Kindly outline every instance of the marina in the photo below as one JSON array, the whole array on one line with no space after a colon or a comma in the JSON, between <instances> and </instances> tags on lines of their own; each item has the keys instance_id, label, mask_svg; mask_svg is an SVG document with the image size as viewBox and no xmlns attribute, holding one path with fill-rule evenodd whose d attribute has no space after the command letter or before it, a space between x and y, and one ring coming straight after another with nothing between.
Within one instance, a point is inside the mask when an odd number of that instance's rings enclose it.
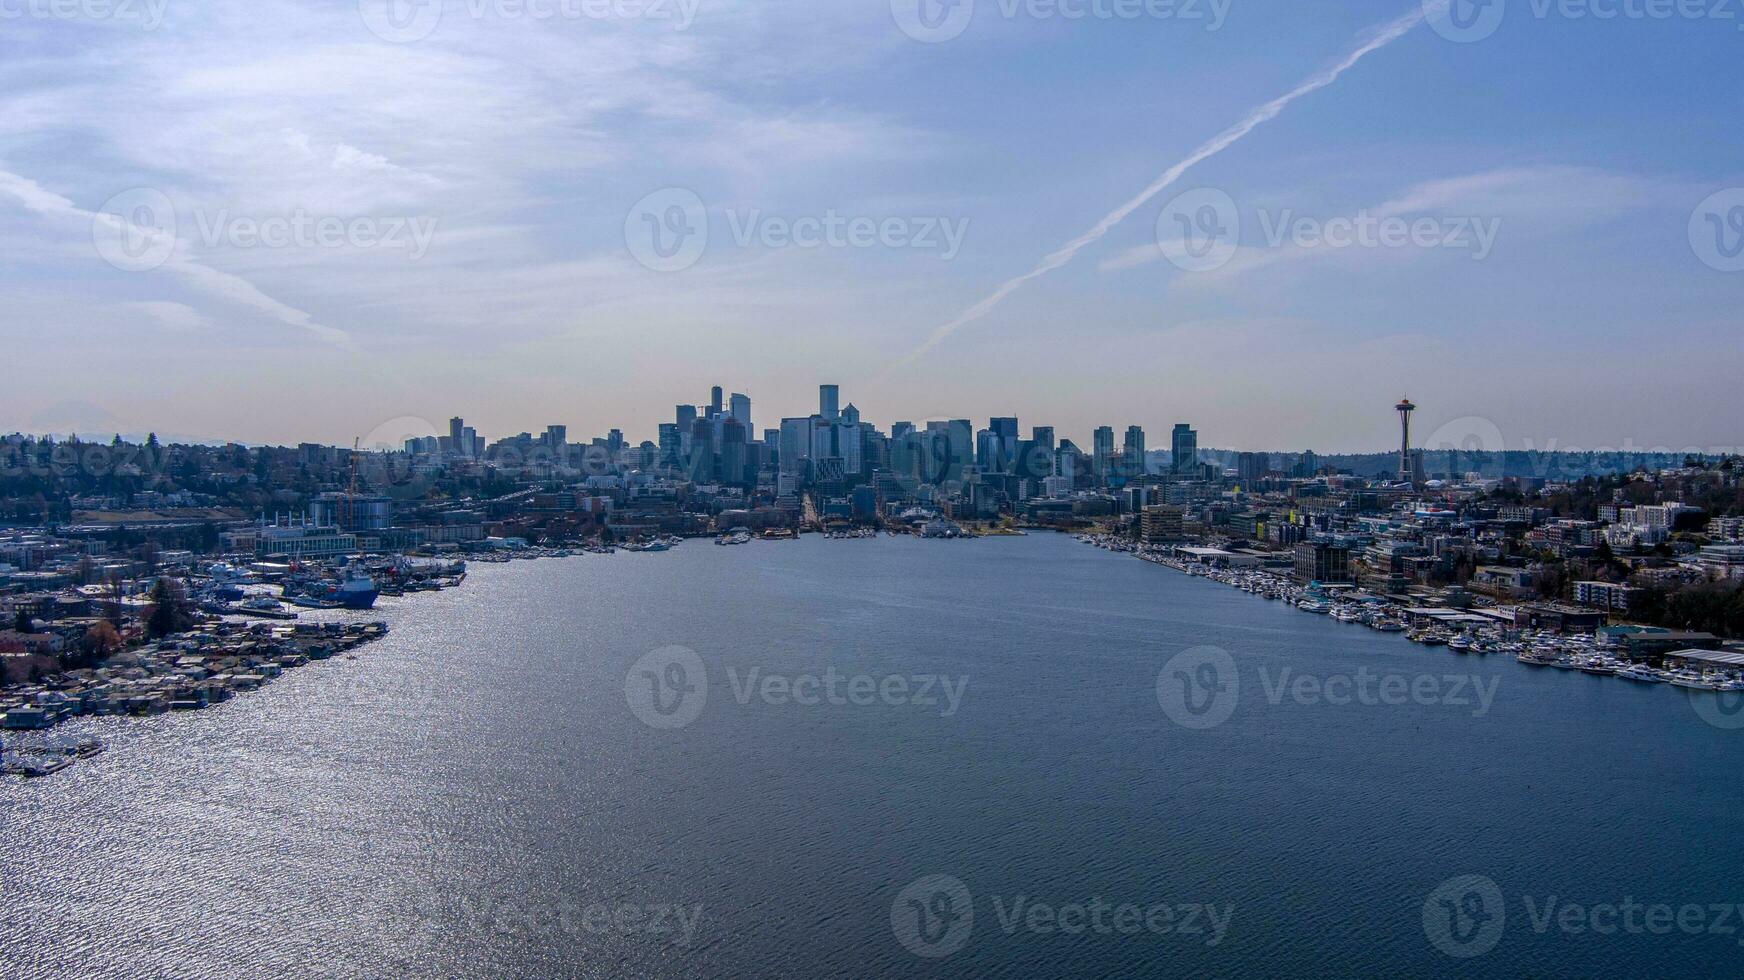
<instances>
[{"instance_id":1,"label":"marina","mask_svg":"<svg viewBox=\"0 0 1744 980\"><path fill-rule=\"evenodd\" d=\"M124 715L138 717L204 709L266 684L286 670L338 654L354 660L353 648L385 635L385 623L298 623L299 610L327 614L371 608L379 595L400 595L458 587L467 577L465 561L390 558L285 565L214 563L187 584L194 603L213 617L184 633L119 654L101 668L69 672L51 683L9 690L0 707L0 730L41 733L79 716ZM1194 558L1206 549L1158 549L1108 535L1083 534L1080 541L1235 588L1254 597L1383 634L1401 634L1411 643L1460 655L1510 657L1524 665L1681 689L1694 693L1744 692L1744 653L1696 649L1659 649L1651 653L1632 655L1628 630L1571 633L1511 626L1500 609L1464 610L1413 605L1353 587L1295 583L1289 576L1260 569L1221 568ZM488 563L667 552L685 542L679 535L573 547L520 547L472 556L471 561ZM32 778L58 773L91 753L46 751L42 742L18 742L16 735L5 751L4 774ZM956 525L930 518L915 527L919 538L963 536ZM827 541L876 539L882 534L874 528L832 530L810 537ZM715 545L740 546L760 538L742 526L714 538Z\"/></svg>"},{"instance_id":2,"label":"marina","mask_svg":"<svg viewBox=\"0 0 1744 980\"><path fill-rule=\"evenodd\" d=\"M1298 584L1285 575L1257 569L1227 569L1177 556L1174 550L1137 546L1129 541L1105 535L1084 534L1077 540L1219 583L1317 615L1387 633L1403 633L1410 642L1459 654L1508 656L1530 667L1550 667L1601 677L1617 677L1646 684L1664 684L1697 692L1744 692L1744 650L1662 649L1632 657L1627 638L1632 634L1648 641L1671 632L1623 627L1584 633L1525 628L1509 624L1502 612L1490 608L1488 616L1457 609L1412 607L1352 586L1332 588L1317 582Z\"/></svg>"},{"instance_id":3,"label":"marina","mask_svg":"<svg viewBox=\"0 0 1744 980\"><path fill-rule=\"evenodd\" d=\"M1338 4L1213 0L904 0L834 3L678 0L0 0L10 71L1 173L8 364L0 395L0 980L771 980L1744 978L1744 409L1744 134L1724 93L1739 69L1736 0L1374 0Z\"/></svg>"},{"instance_id":4,"label":"marina","mask_svg":"<svg viewBox=\"0 0 1744 980\"><path fill-rule=\"evenodd\" d=\"M890 936L890 901L906 881L952 872L982 896L1044 886L1061 901L1101 896L1234 902L1238 911L1224 944L1065 940L1077 975L1136 976L1155 963L1180 976L1312 976L1329 950L1345 976L1441 977L1446 961L1422 938L1422 897L1451 874L1487 873L1516 895L1622 886L1638 896L1723 893L1739 879L1734 794L1714 775L1738 768L1740 740L1674 708L1686 693L1443 652L1049 534L928 545L906 535L843 543L812 535L775 547L683 546L663 555L473 564L465 587L361 614L391 627L358 656L287 672L260 694L148 721L81 716L51 733L97 736L109 750L44 779L0 778L9 826L29 828L0 841L8 898L1 909L16 976L273 978L280 962L321 962L332 976L576 976L608 958L617 974L778 977L913 976L918 961ZM1496 975L1623 976L1728 976L1733 942L1631 935L1590 943L1513 927L1483 967ZM1334 676L1372 670L1504 677L1492 710L1270 704L1253 671L1285 668ZM800 676L832 665L847 673L967 675L962 709L949 719L921 706L738 703L731 676ZM1203 643L1229 649L1246 669L1239 710L1211 732L1185 732L1160 713L1153 683L1170 656ZM652 730L625 705L624 676L641 655L670 643L697 651L709 669L706 710L684 729ZM526 911L561 894L581 906L616 897L704 906L695 944L559 927ZM977 935L950 966L961 976L1037 976L1031 944L1008 942L978 914ZM1004 832L985 833L986 799L1022 808ZM647 610L672 595L685 597L650 635ZM1610 834L1631 848L1593 848Z\"/></svg>"}]
</instances>

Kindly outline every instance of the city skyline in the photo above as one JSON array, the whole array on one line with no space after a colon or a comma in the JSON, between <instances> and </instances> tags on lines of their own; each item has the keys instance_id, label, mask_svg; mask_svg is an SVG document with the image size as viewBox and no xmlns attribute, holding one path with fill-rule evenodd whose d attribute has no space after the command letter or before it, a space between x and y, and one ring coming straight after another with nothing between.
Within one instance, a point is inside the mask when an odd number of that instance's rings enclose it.
<instances>
[{"instance_id":1,"label":"city skyline","mask_svg":"<svg viewBox=\"0 0 1744 980\"><path fill-rule=\"evenodd\" d=\"M1372 451L1391 441L1370 403L1406 390L1426 407L1420 426L1480 416L1520 444L1727 446L1743 443L1734 316L1744 279L1727 257L1743 139L1715 101L1684 96L1732 69L1737 35L1728 23L1687 18L1603 20L1517 9L1483 38L1448 38L1448 24L1414 24L1318 89L1302 89L1421 5L1414 0L1364 0L1332 10L1277 3L1229 4L1219 20L1071 21L983 4L959 37L916 40L887 4L702 6L682 25L454 13L421 37L386 36L353 4L259 3L244 15L175 6L152 28L35 16L8 21L7 141L0 143L0 253L8 263L0 339L18 361L63 368L20 373L0 396L0 427L25 431L170 431L204 439L349 441L357 429L403 416L444 418L459 403L494 432L557 420L651 433L675 391L726 378L783 410L810 402L809 376L835 377L879 418L946 417L971 407L1042 419L1073 433L1124 417L1156 432L1189 415L1228 448ZM1280 95L1294 100L1009 300L913 355L940 330ZM1426 245L1326 247L1339 225L1424 220L1444 233ZM1233 249L1194 262L1171 235L1229 201L1242 232ZM105 254L104 237L167 200L174 239L135 235L139 256ZM638 250L648 220L710 232L699 256ZM93 56L126 100L87 98ZM729 81L717 66L756 50L756 80ZM838 237L806 247L807 220ZM319 229L337 219L345 229L324 246ZM97 391L66 386L72 365ZM867 85L894 73L913 85Z\"/></svg>"},{"instance_id":2,"label":"city skyline","mask_svg":"<svg viewBox=\"0 0 1744 980\"><path fill-rule=\"evenodd\" d=\"M1740 78L1744 0L217 0L0 0L0 814L0 977L907 977L915 976L1712 976L1733 965L1736 791L1744 749L1744 135L1725 81Z\"/></svg>"},{"instance_id":3,"label":"city skyline","mask_svg":"<svg viewBox=\"0 0 1744 980\"><path fill-rule=\"evenodd\" d=\"M1019 413L1004 415L975 411L947 411L931 415L867 411L855 398L842 398L841 408L855 407L867 423L888 434L892 425L906 422L924 427L928 421L970 420L980 432L983 422L1015 418L1023 431L1038 427L1076 444L1087 454L1093 450L1096 430L1107 426L1117 434L1115 450L1124 450L1126 430L1133 427L1162 436L1185 425L1191 427L1193 448L1209 451L1294 454L1305 450L1332 456L1400 455L1400 420L1385 405L1367 404L1366 428L1375 431L1372 441L1326 445L1240 444L1217 436L1201 445L1197 437L1206 430L1195 411L1191 420L1131 422L1128 414L1078 428L1058 424L1051 418ZM153 434L166 443L284 446L311 443L347 448L356 440L367 451L396 450L406 439L447 433L452 415L439 410L429 417L400 413L346 435L321 436L289 426L279 439L254 439L235 435L190 433L163 426L129 427L104 414L70 415L64 418L84 418L86 424L37 427L0 424L0 434L63 438L71 434L86 442L103 441L117 435L134 442ZM1556 435L1513 434L1484 416L1438 414L1427 416L1434 423L1427 428L1413 421L1409 444L1416 449L1449 449L1538 453L1609 453L1726 455L1744 451L1744 441L1715 444L1645 442L1626 436L1614 442L1580 443L1567 441ZM475 424L467 426L488 442L522 433L538 435L552 428L570 431L583 440L620 432L625 444L658 443L659 428L672 420L672 403L667 402L664 417L649 420L646 431L608 418L592 421L527 418L501 427L488 420L498 416L469 409L459 415ZM823 414L814 390L810 411L799 405L791 412L772 412L763 401L736 390L720 407L724 416L732 416L740 398L757 407L747 434L749 441L758 441L785 418L802 418ZM688 404L698 410L695 418L707 418L712 404L703 399ZM1160 443L1148 447L1153 454L1174 447ZM75 411L88 411L95 406L75 406ZM109 424L88 424L107 419Z\"/></svg>"}]
</instances>

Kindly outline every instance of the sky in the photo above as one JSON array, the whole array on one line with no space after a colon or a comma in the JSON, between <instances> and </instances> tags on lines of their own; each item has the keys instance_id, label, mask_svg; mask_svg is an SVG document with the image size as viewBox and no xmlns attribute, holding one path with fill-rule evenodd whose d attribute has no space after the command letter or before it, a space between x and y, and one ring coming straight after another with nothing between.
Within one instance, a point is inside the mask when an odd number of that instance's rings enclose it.
<instances>
[{"instance_id":1,"label":"sky","mask_svg":"<svg viewBox=\"0 0 1744 980\"><path fill-rule=\"evenodd\" d=\"M566 423L573 441L619 428L638 441L714 385L750 394L758 429L816 410L818 383L836 383L870 422L1015 415L1087 446L1094 426L1144 425L1154 447L1185 420L1208 448L1377 452L1397 444L1396 400L1414 400L1420 444L1521 448L1744 448L1744 130L1738 126L1744 5L1640 0L1003 0L0 0L0 431L374 445L441 431L459 414L489 438Z\"/></svg>"}]
</instances>

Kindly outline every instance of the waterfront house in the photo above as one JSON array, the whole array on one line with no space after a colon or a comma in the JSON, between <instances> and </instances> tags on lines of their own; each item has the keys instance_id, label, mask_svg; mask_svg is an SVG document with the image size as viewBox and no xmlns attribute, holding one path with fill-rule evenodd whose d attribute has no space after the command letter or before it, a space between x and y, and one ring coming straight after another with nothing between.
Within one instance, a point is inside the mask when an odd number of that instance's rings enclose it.
<instances>
[{"instance_id":1,"label":"waterfront house","mask_svg":"<svg viewBox=\"0 0 1744 980\"><path fill-rule=\"evenodd\" d=\"M59 713L51 707L37 704L13 707L0 721L0 727L13 730L43 730L53 727L59 720Z\"/></svg>"}]
</instances>

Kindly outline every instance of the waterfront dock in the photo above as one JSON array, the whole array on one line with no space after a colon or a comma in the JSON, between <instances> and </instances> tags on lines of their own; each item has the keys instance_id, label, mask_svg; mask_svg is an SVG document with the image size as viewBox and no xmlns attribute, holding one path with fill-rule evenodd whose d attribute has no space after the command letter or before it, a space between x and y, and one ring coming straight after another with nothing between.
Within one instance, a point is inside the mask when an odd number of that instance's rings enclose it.
<instances>
[{"instance_id":1,"label":"waterfront dock","mask_svg":"<svg viewBox=\"0 0 1744 980\"><path fill-rule=\"evenodd\" d=\"M1113 535L1084 534L1079 541L1240 589L1261 599L1277 601L1308 614L1323 615L1340 622L1403 635L1413 643L1466 655L1506 655L1527 666L1556 668L1596 676L1614 676L1640 683L1663 683L1697 692L1744 692L1744 650L1683 646L1716 639L1706 634L1688 634L1634 627L1601 628L1588 632L1522 627L1514 620L1511 609L1487 607L1475 611L1434 605L1411 605L1352 586L1297 582L1288 576L1258 568L1229 568L1216 565L1217 549L1147 547Z\"/></svg>"}]
</instances>

